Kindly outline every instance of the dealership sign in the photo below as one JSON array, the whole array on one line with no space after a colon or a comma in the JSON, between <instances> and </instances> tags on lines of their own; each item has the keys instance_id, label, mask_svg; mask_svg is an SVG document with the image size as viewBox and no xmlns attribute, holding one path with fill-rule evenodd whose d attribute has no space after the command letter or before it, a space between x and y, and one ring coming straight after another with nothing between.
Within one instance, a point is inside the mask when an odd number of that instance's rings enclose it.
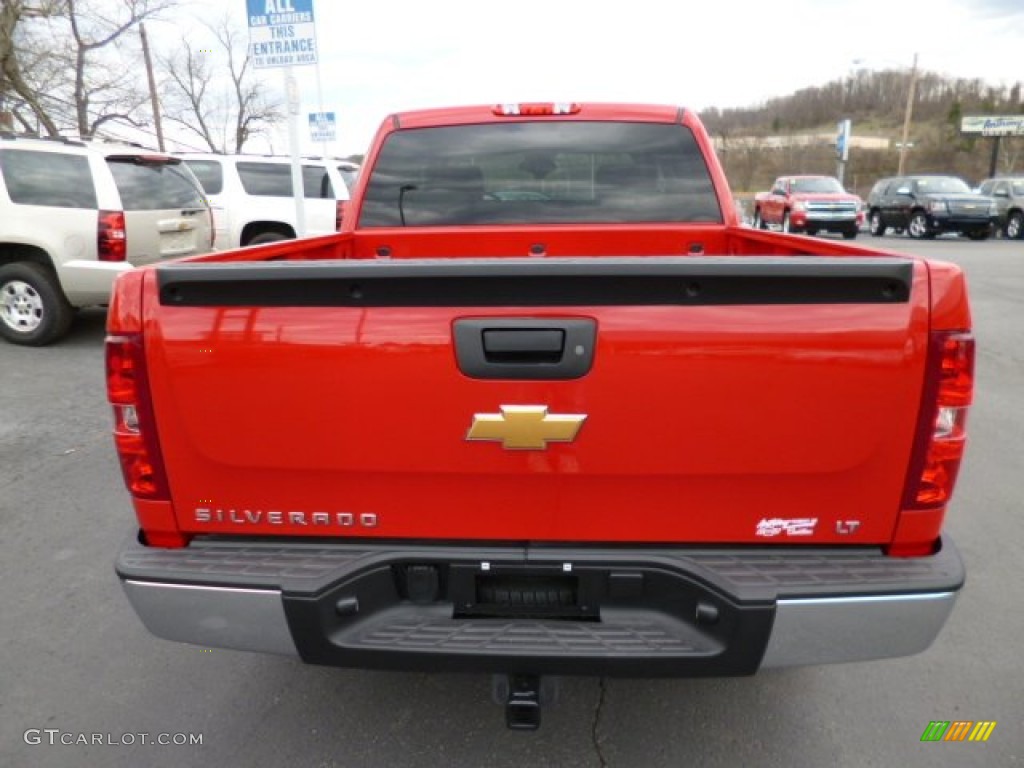
<instances>
[{"instance_id":1,"label":"dealership sign","mask_svg":"<svg viewBox=\"0 0 1024 768\"><path fill-rule=\"evenodd\" d=\"M978 134L986 136L999 136L1024 135L1024 115L1013 115L1009 116L967 116L962 118L961 127L961 133Z\"/></svg>"},{"instance_id":2,"label":"dealership sign","mask_svg":"<svg viewBox=\"0 0 1024 768\"><path fill-rule=\"evenodd\" d=\"M255 68L266 68L317 64L316 40L313 7L313 0L247 0L247 13L250 42L250 53Z\"/></svg>"}]
</instances>

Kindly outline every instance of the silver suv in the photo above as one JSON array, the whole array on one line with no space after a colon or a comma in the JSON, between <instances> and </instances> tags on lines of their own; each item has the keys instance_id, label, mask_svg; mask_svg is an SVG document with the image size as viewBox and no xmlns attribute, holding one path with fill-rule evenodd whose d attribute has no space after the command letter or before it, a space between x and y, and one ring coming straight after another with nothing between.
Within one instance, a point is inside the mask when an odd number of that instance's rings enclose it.
<instances>
[{"instance_id":1,"label":"silver suv","mask_svg":"<svg viewBox=\"0 0 1024 768\"><path fill-rule=\"evenodd\" d=\"M181 159L135 146L95 142L27 138L0 133L0 336L17 344L41 346L60 338L70 328L75 308L107 304L115 277L135 267L170 258L209 252L213 241L212 214L196 178Z\"/></svg>"},{"instance_id":2,"label":"silver suv","mask_svg":"<svg viewBox=\"0 0 1024 768\"><path fill-rule=\"evenodd\" d=\"M994 199L997 211L997 218L996 227L1009 239L1024 239L1024 176L1004 177L985 180L980 186L979 192L990 196Z\"/></svg>"}]
</instances>

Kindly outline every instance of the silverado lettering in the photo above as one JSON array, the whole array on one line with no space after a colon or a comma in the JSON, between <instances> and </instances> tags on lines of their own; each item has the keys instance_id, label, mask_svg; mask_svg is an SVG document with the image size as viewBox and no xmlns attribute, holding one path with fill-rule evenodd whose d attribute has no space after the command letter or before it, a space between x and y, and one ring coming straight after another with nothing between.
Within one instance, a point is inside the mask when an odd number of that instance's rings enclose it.
<instances>
[{"instance_id":1,"label":"silverado lettering","mask_svg":"<svg viewBox=\"0 0 1024 768\"><path fill-rule=\"evenodd\" d=\"M155 635L192 644L292 655L317 665L498 674L510 727L538 727L542 675L696 676L753 674L764 668L897 657L925 651L941 630L965 581L962 561L943 527L962 456L973 387L974 342L964 279L957 266L826 240L743 227L708 136L693 112L672 106L535 103L408 112L387 119L376 136L338 233L149 266L118 278L108 314L107 375L115 443L139 522L117 556L116 571L137 614Z\"/></svg>"},{"instance_id":2,"label":"silverado lettering","mask_svg":"<svg viewBox=\"0 0 1024 768\"><path fill-rule=\"evenodd\" d=\"M274 525L316 525L346 527L360 526L369 528L377 526L377 516L372 513L363 513L357 514L346 512L329 513L325 512L277 511L222 509L196 508L194 518L197 523L216 523L257 524L264 522Z\"/></svg>"}]
</instances>

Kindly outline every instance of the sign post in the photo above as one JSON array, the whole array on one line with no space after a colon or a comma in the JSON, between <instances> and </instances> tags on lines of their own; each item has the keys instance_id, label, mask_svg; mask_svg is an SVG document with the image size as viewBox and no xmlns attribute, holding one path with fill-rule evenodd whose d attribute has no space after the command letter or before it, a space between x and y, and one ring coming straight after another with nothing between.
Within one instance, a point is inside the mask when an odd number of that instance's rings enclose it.
<instances>
[{"instance_id":1,"label":"sign post","mask_svg":"<svg viewBox=\"0 0 1024 768\"><path fill-rule=\"evenodd\" d=\"M293 66L317 65L317 54L313 0L246 0L250 43L250 56L255 68L283 68L288 110L288 127L292 172L292 183L296 214L296 235L302 238L306 233L304 202L304 188L299 152L298 118L301 101L298 85L293 72Z\"/></svg>"},{"instance_id":2,"label":"sign post","mask_svg":"<svg viewBox=\"0 0 1024 768\"><path fill-rule=\"evenodd\" d=\"M305 192L300 159L298 150L299 144L298 117L301 105L298 85L291 66L287 66L284 71L288 116L288 130L291 160L291 172L293 196L296 214L296 237L302 237L306 235L305 205L304 204Z\"/></svg>"},{"instance_id":3,"label":"sign post","mask_svg":"<svg viewBox=\"0 0 1024 768\"><path fill-rule=\"evenodd\" d=\"M852 124L850 119L844 119L837 124L838 133L836 140L836 151L838 163L837 174L838 180L843 186L846 165L849 158L849 144Z\"/></svg>"}]
</instances>

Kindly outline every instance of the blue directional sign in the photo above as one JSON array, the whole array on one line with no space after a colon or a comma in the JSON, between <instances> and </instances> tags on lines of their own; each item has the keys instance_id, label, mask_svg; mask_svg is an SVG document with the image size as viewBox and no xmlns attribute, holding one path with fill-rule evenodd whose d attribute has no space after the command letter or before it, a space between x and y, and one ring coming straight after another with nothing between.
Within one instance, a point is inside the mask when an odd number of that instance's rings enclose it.
<instances>
[{"instance_id":1,"label":"blue directional sign","mask_svg":"<svg viewBox=\"0 0 1024 768\"><path fill-rule=\"evenodd\" d=\"M317 56L313 0L247 0L247 12L250 40L250 53L255 68L266 68L317 64Z\"/></svg>"},{"instance_id":2,"label":"blue directional sign","mask_svg":"<svg viewBox=\"0 0 1024 768\"><path fill-rule=\"evenodd\" d=\"M849 159L849 143L851 128L851 120L846 119L841 121L837 124L838 132L836 139L836 154L840 161L845 162Z\"/></svg>"},{"instance_id":3,"label":"blue directional sign","mask_svg":"<svg viewBox=\"0 0 1024 768\"><path fill-rule=\"evenodd\" d=\"M309 113L309 124L312 142L331 142L336 140L336 117L334 112L320 112L318 113Z\"/></svg>"}]
</instances>

